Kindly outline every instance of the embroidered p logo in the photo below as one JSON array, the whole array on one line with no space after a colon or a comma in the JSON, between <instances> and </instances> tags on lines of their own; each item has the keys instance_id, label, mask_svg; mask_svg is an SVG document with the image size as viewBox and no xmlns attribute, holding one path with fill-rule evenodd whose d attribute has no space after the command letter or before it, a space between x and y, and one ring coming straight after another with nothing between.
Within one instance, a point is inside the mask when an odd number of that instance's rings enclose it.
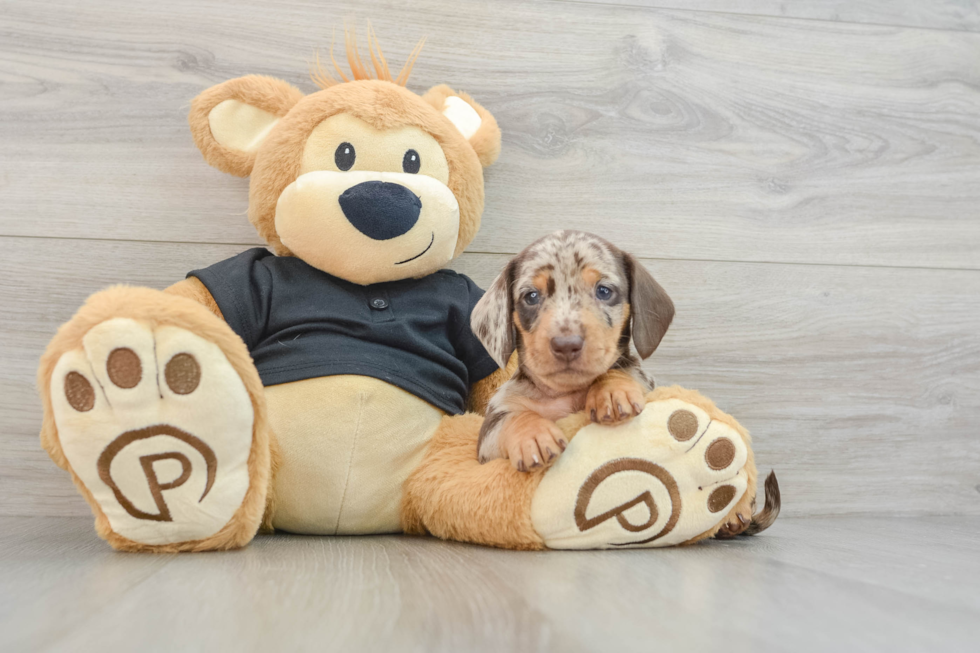
<instances>
[{"instance_id":1,"label":"embroidered p logo","mask_svg":"<svg viewBox=\"0 0 980 653\"><path fill-rule=\"evenodd\" d=\"M661 530L650 537L627 543L610 543L614 546L623 546L649 543L660 538L672 531L680 517L681 509L680 495L676 481L664 468L649 461L637 458L621 458L609 462L596 469L586 480L580 488L574 510L575 524L581 532L585 532L611 519L615 518L624 530L633 533L640 533L652 527L658 520L660 513L650 489L643 491L633 499L593 517L587 517L587 511L593 496L602 484L615 474L626 472L639 472L649 475L651 481L662 485L667 491L670 501L670 515ZM642 523L634 523L629 520L627 513L641 504L645 506L648 516Z\"/></svg>"},{"instance_id":2,"label":"embroidered p logo","mask_svg":"<svg viewBox=\"0 0 980 653\"><path fill-rule=\"evenodd\" d=\"M172 521L172 517L163 495L164 491L181 487L191 478L193 467L190 459L183 452L173 451L141 455L139 461L152 499L157 509L156 513L147 512L137 507L130 498L126 496L112 477L112 462L125 448L134 443L159 436L169 436L190 445L199 453L205 462L206 480L204 491L197 503L202 502L213 486L217 471L217 459L212 449L200 439L178 428L168 425L156 425L150 427L129 431L119 436L106 447L98 458L97 467L100 478L112 491L118 502L128 514L138 519L167 522ZM173 460L181 465L181 473L171 481L160 483L154 464L167 460Z\"/></svg>"}]
</instances>

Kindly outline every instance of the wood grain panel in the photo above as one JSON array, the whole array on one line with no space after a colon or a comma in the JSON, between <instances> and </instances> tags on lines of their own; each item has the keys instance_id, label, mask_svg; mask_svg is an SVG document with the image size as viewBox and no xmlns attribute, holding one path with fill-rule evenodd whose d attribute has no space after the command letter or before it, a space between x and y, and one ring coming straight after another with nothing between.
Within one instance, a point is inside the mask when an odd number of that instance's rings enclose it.
<instances>
[{"instance_id":1,"label":"wood grain panel","mask_svg":"<svg viewBox=\"0 0 980 653\"><path fill-rule=\"evenodd\" d=\"M663 258L980 268L980 34L576 3L489 3L422 0L408 4L392 0L276 5L251 0L228 5L208 0L139 3L105 0L99 3L7 2L0 22L0 187L4 200L0 234L250 244L257 238L244 219L247 183L207 169L193 147L184 118L190 98L208 85L245 73L277 74L310 90L305 63L345 17L372 18L394 62L400 62L419 35L430 36L411 83L417 91L444 81L470 91L495 113L504 131L503 157L488 173L485 225L471 249L491 253L514 253L537 236L560 227L593 229L648 256Z\"/></svg>"},{"instance_id":2,"label":"wood grain panel","mask_svg":"<svg viewBox=\"0 0 980 653\"><path fill-rule=\"evenodd\" d=\"M977 472L980 467L980 441L975 436L980 417L980 273L961 271L648 260L644 261L674 298L679 311L674 325L648 366L660 384L676 383L701 390L751 429L760 467L777 469L788 515L848 513L980 514ZM5 430L0 442L0 514L81 515L87 510L64 474L48 461L36 441L41 411L32 385L36 362L48 339L89 293L117 281L162 288L192 269L231 256L240 246L2 238L1 277L13 281L0 287L0 303L6 312L0 327L0 407ZM466 254L455 266L485 287L504 264L505 256Z\"/></svg>"},{"instance_id":3,"label":"wood grain panel","mask_svg":"<svg viewBox=\"0 0 980 653\"><path fill-rule=\"evenodd\" d=\"M564 0L597 4L627 5L654 8L665 8L831 21L980 32L980 4L975 0L931 0L927 2L916 0Z\"/></svg>"},{"instance_id":4,"label":"wood grain panel","mask_svg":"<svg viewBox=\"0 0 980 653\"><path fill-rule=\"evenodd\" d=\"M175 555L119 555L95 535L91 519L56 519L28 518L12 520L7 517L0 528L0 648L6 651L36 651L65 637L168 564Z\"/></svg>"},{"instance_id":5,"label":"wood grain panel","mask_svg":"<svg viewBox=\"0 0 980 653\"><path fill-rule=\"evenodd\" d=\"M672 651L801 652L838 650L843 640L848 650L972 651L980 634L980 609L974 588L980 580L977 541L980 529L978 518L855 518L780 519L771 530L755 538L664 550L542 553L502 551L411 537L345 537L259 536L245 551L180 556L114 555L95 536L85 518L0 518L0 585L6 597L19 597L0 616L0 645L6 650L109 651L242 650L473 651Z\"/></svg>"}]
</instances>

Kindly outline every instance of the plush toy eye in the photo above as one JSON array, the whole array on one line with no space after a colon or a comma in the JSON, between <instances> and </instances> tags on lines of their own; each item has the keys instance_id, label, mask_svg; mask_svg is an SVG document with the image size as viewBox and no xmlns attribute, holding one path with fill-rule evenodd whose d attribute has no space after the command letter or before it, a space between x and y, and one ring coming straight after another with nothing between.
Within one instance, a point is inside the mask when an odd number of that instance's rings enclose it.
<instances>
[{"instance_id":1,"label":"plush toy eye","mask_svg":"<svg viewBox=\"0 0 980 653\"><path fill-rule=\"evenodd\" d=\"M601 301L607 301L611 299L613 295L613 290L607 286L603 285L598 285L595 290L595 294L597 298Z\"/></svg>"},{"instance_id":2,"label":"plush toy eye","mask_svg":"<svg viewBox=\"0 0 980 653\"><path fill-rule=\"evenodd\" d=\"M532 291L525 294L523 298L524 302L529 305L537 305L540 301L541 298L539 293L536 291Z\"/></svg>"},{"instance_id":3,"label":"plush toy eye","mask_svg":"<svg viewBox=\"0 0 980 653\"><path fill-rule=\"evenodd\" d=\"M418 173L421 165L421 161L418 152L413 149L409 149L404 155L402 164L404 172L412 174Z\"/></svg>"},{"instance_id":4,"label":"plush toy eye","mask_svg":"<svg viewBox=\"0 0 980 653\"><path fill-rule=\"evenodd\" d=\"M335 163L341 171L349 171L355 162L356 154L353 145L347 142L342 142L335 151Z\"/></svg>"}]
</instances>

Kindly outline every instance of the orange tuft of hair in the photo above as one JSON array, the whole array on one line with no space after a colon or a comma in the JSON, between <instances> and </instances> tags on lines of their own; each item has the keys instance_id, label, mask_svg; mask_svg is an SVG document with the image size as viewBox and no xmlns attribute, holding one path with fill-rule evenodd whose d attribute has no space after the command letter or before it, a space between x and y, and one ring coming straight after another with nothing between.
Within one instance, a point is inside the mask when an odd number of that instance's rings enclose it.
<instances>
[{"instance_id":1,"label":"orange tuft of hair","mask_svg":"<svg viewBox=\"0 0 980 653\"><path fill-rule=\"evenodd\" d=\"M335 78L321 63L318 51L315 56L315 63L311 64L310 77L322 90L343 82L374 79L392 82L401 86L406 86L411 71L425 42L425 36L421 39L410 54L397 77L393 78L385 58L378 43L377 37L370 23L368 23L367 41L371 65L373 66L373 73L361 58L357 44L356 31L345 26L345 47L350 76L346 75L337 62L333 53L333 41L331 42L330 57L333 67L340 79Z\"/></svg>"}]
</instances>

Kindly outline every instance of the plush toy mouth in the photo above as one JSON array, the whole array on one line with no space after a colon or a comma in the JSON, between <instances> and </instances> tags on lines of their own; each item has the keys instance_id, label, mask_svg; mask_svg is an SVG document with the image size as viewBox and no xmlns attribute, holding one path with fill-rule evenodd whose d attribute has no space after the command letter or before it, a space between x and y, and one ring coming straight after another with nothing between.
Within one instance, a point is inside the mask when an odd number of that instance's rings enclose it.
<instances>
[{"instance_id":1,"label":"plush toy mouth","mask_svg":"<svg viewBox=\"0 0 980 653\"><path fill-rule=\"evenodd\" d=\"M422 276L452 260L459 236L459 206L450 188L437 179L419 174L366 171L341 172L318 170L302 174L283 190L277 203L275 221L277 235L290 252L314 267L334 276L362 285Z\"/></svg>"},{"instance_id":2,"label":"plush toy mouth","mask_svg":"<svg viewBox=\"0 0 980 653\"><path fill-rule=\"evenodd\" d=\"M398 265L404 264L410 262L419 258L427 252L433 246L435 234L436 233L432 232L430 242L424 250L418 254L408 259L394 263Z\"/></svg>"}]
</instances>

